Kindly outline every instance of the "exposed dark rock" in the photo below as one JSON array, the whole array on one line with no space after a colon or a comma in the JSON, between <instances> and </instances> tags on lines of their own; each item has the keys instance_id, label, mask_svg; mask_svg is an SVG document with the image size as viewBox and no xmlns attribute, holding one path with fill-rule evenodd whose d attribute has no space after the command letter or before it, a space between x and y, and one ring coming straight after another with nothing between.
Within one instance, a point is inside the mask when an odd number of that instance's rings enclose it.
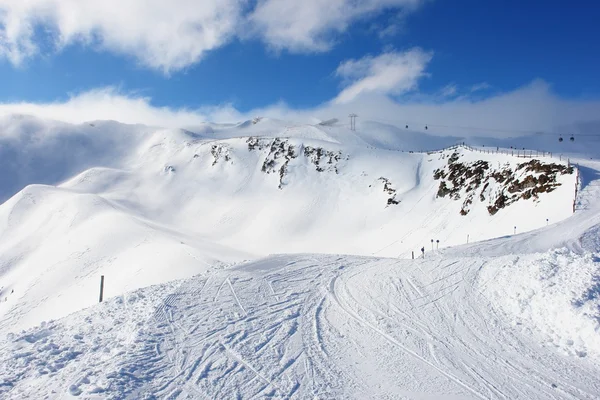
<instances>
[{"instance_id":1,"label":"exposed dark rock","mask_svg":"<svg viewBox=\"0 0 600 400\"><path fill-rule=\"evenodd\" d=\"M336 152L325 150L321 148L315 148L307 145L304 149L304 156L308 158L315 166L315 169L319 172L329 171L333 171L337 173L337 164L342 159L342 154L340 151ZM328 166L324 166L324 164L328 164Z\"/></svg>"},{"instance_id":2,"label":"exposed dark rock","mask_svg":"<svg viewBox=\"0 0 600 400\"><path fill-rule=\"evenodd\" d=\"M445 181L441 181L439 187L437 194L437 197L441 197L442 198L451 193L451 191L447 186Z\"/></svg>"},{"instance_id":3,"label":"exposed dark rock","mask_svg":"<svg viewBox=\"0 0 600 400\"><path fill-rule=\"evenodd\" d=\"M272 172L275 166L275 161L271 159L271 160L266 159L264 162L261 169L262 171L268 174Z\"/></svg>"},{"instance_id":4,"label":"exposed dark rock","mask_svg":"<svg viewBox=\"0 0 600 400\"><path fill-rule=\"evenodd\" d=\"M287 172L287 168L289 161L290 160L285 160L287 161L283 164L279 170L280 180L278 187L280 190L283 189L283 180Z\"/></svg>"},{"instance_id":5,"label":"exposed dark rock","mask_svg":"<svg viewBox=\"0 0 600 400\"><path fill-rule=\"evenodd\" d=\"M400 203L400 201L396 199L396 193L397 191L393 188L392 184L388 179L384 177L380 177L378 180L384 183L383 190L386 193L390 196L387 201L387 205L396 205Z\"/></svg>"},{"instance_id":6,"label":"exposed dark rock","mask_svg":"<svg viewBox=\"0 0 600 400\"><path fill-rule=\"evenodd\" d=\"M480 160L472 163L459 163L460 154L455 151L448 159L448 163L445 167L435 170L433 176L435 180L440 180L437 197L442 198L447 196L454 200L458 200L464 195L464 201L460 213L465 216L469 213L475 191L479 190L479 199L482 203L489 197L490 204L487 208L490 215L494 215L500 210L519 200L538 199L541 193L549 193L556 189L560 184L557 180L558 175L573 174L573 168L554 163L546 164L538 160L533 160L520 164L512 170L508 165L493 170L487 161ZM488 192L492 180L501 187L493 193ZM443 154L441 159L446 159Z\"/></svg>"},{"instance_id":7,"label":"exposed dark rock","mask_svg":"<svg viewBox=\"0 0 600 400\"><path fill-rule=\"evenodd\" d=\"M230 161L231 157L229 151L230 151L229 147L225 144L213 144L211 147L211 153L213 156L214 160L212 164L213 166L216 165L221 158L225 160L226 161Z\"/></svg>"},{"instance_id":8,"label":"exposed dark rock","mask_svg":"<svg viewBox=\"0 0 600 400\"><path fill-rule=\"evenodd\" d=\"M314 165L317 172L332 172L339 173L338 168L338 164L342 157L342 153L330 151L324 149L307 146L300 150L286 139L278 138L265 138L249 137L246 141L249 151L262 151L269 150L262 164L261 171L267 173L276 172L280 175L279 189L283 189L284 183L284 179L288 171L289 164L292 160L297 158L302 154L308 161Z\"/></svg>"},{"instance_id":9,"label":"exposed dark rock","mask_svg":"<svg viewBox=\"0 0 600 400\"><path fill-rule=\"evenodd\" d=\"M532 159L531 161L525 163L519 164L518 169L525 169L526 171L538 173L543 173L547 175L556 175L557 173L564 174L572 174L574 170L572 166L567 166L560 164L551 163L547 164L542 163L541 161L536 159Z\"/></svg>"},{"instance_id":10,"label":"exposed dark rock","mask_svg":"<svg viewBox=\"0 0 600 400\"><path fill-rule=\"evenodd\" d=\"M508 205L509 199L504 193L501 193L497 198L493 205L488 206L488 211L490 215L495 215L500 209L504 208Z\"/></svg>"},{"instance_id":11,"label":"exposed dark rock","mask_svg":"<svg viewBox=\"0 0 600 400\"><path fill-rule=\"evenodd\" d=\"M446 174L444 170L442 169L436 169L434 172L434 179L437 180L442 179L446 177Z\"/></svg>"},{"instance_id":12,"label":"exposed dark rock","mask_svg":"<svg viewBox=\"0 0 600 400\"><path fill-rule=\"evenodd\" d=\"M485 201L485 196L484 194L489 185L489 181L485 183L481 191L480 196L480 200L481 202Z\"/></svg>"},{"instance_id":13,"label":"exposed dark rock","mask_svg":"<svg viewBox=\"0 0 600 400\"><path fill-rule=\"evenodd\" d=\"M246 142L248 145L248 150L250 151L258 149L261 150L265 147L260 146L262 145L261 140L255 137L249 137L246 141Z\"/></svg>"},{"instance_id":14,"label":"exposed dark rock","mask_svg":"<svg viewBox=\"0 0 600 400\"><path fill-rule=\"evenodd\" d=\"M454 164L459 159L460 155L458 152L454 152L450 157L448 161L448 165Z\"/></svg>"}]
</instances>

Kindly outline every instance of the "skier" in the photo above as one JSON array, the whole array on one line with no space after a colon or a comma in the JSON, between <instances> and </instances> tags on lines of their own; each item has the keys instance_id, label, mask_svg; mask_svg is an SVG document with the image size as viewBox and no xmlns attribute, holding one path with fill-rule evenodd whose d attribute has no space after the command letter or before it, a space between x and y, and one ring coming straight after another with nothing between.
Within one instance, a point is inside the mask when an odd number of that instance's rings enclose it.
<instances>
[{"instance_id":1,"label":"skier","mask_svg":"<svg viewBox=\"0 0 600 400\"><path fill-rule=\"evenodd\" d=\"M423 246L421 249L422 254L422 258L424 258L425 249Z\"/></svg>"}]
</instances>

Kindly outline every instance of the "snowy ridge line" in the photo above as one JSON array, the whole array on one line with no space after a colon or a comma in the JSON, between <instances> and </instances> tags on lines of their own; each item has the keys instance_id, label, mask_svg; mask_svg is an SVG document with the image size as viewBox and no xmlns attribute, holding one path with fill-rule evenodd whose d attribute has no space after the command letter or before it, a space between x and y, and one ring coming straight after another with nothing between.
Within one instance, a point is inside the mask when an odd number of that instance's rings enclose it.
<instances>
[{"instance_id":1,"label":"snowy ridge line","mask_svg":"<svg viewBox=\"0 0 600 400\"><path fill-rule=\"evenodd\" d=\"M368 148L372 149L383 150L406 153L425 154L429 155L442 153L446 151L461 149L468 150L475 153L490 154L497 154L520 158L546 158L555 159L557 153L535 149L523 149L499 147L497 145L494 151L493 146L489 147L482 146L480 147L475 147L462 143L433 150L408 150L388 149L369 145ZM558 162L564 162L562 158L566 159L566 165L570 165L570 158L565 156L565 157L560 153Z\"/></svg>"},{"instance_id":2,"label":"snowy ridge line","mask_svg":"<svg viewBox=\"0 0 600 400\"><path fill-rule=\"evenodd\" d=\"M473 147L464 143L432 150L398 150L390 149L369 145L366 147L374 149L423 154L435 154L462 148L473 152L477 152L485 154L499 154L523 158L535 158L546 157L555 158L555 153L536 149L498 148L494 151L492 147ZM252 134L247 136L213 139L207 139L198 141L203 145L234 139L244 140L253 137L258 137L269 140L277 139L292 140L302 140L302 138L296 136L280 135L268 135ZM291 129L302 127L304 125L297 125L286 127L285 132ZM324 141L321 139L313 139L311 140ZM562 161L562 156L559 156L559 161ZM567 157L567 165L570 161Z\"/></svg>"},{"instance_id":3,"label":"snowy ridge line","mask_svg":"<svg viewBox=\"0 0 600 400\"><path fill-rule=\"evenodd\" d=\"M459 144L436 150L422 151L413 151L414 153L425 154L437 154L445 151L458 149L460 148L475 152L486 154L497 154L510 156L520 158L533 158L550 157L552 160L554 157L552 152L548 152L532 149L519 149L501 148L497 147L497 151L492 148L479 147L474 147L464 144ZM570 159L567 157L567 165L570 165ZM562 156L559 156L559 161L562 161Z\"/></svg>"},{"instance_id":4,"label":"snowy ridge line","mask_svg":"<svg viewBox=\"0 0 600 400\"><path fill-rule=\"evenodd\" d=\"M491 148L480 147L482 148L474 148L465 144L464 147L471 151L476 152L487 154L498 154L507 155L520 158L534 158L549 157L553 160L555 157L553 152L548 152L535 149L517 149L501 148L497 147L497 150L488 150ZM563 160L562 153L559 157L559 161L562 162ZM566 165L570 165L570 158L567 158L567 162ZM535 151L535 155L533 154Z\"/></svg>"}]
</instances>

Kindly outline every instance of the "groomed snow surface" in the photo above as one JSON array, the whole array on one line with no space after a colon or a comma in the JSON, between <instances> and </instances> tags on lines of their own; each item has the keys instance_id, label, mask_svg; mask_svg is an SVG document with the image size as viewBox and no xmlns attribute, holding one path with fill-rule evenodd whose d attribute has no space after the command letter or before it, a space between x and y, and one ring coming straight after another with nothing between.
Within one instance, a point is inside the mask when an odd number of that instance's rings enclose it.
<instances>
[{"instance_id":1,"label":"groomed snow surface","mask_svg":"<svg viewBox=\"0 0 600 400\"><path fill-rule=\"evenodd\" d=\"M593 147L580 144L569 155L581 174L559 176L559 187L534 199L521 200L491 215L487 211L489 196L503 188L493 183L482 200L479 188L467 215L459 215L464 201L436 197L439 182L433 179L434 170L444 166L453 151L429 154L408 152L446 147L464 139L426 136L371 124L355 133L339 126L298 126L265 119L234 125L207 125L189 133L101 122L79 126L15 117L2 121L0 153L7 178L0 189L0 257L0 398L171 399L259 398L328 399L600 399L600 164L581 151ZM494 168L516 168L524 159L502 154L488 154L459 149L460 162L486 161ZM565 162L556 144L540 143L544 162ZM106 277L105 302L96 305L100 274ZM431 238L441 241L432 251ZM572 208L577 183L576 213Z\"/></svg>"}]
</instances>

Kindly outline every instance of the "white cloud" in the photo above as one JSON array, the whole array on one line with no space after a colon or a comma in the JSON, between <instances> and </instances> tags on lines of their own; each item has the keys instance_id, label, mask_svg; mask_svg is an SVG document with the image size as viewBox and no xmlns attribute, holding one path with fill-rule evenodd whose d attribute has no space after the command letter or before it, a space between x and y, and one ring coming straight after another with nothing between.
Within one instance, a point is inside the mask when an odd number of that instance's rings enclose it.
<instances>
[{"instance_id":1,"label":"white cloud","mask_svg":"<svg viewBox=\"0 0 600 400\"><path fill-rule=\"evenodd\" d=\"M492 86L488 83L486 82L482 82L471 86L470 90L472 93L480 91L484 91L490 89L491 89Z\"/></svg>"},{"instance_id":2,"label":"white cloud","mask_svg":"<svg viewBox=\"0 0 600 400\"><path fill-rule=\"evenodd\" d=\"M349 60L342 63L336 70L336 75L344 79L346 86L339 94L335 100L338 103L346 103L361 95L372 93L387 94L400 94L416 88L418 81L425 73L425 68L432 57L431 53L416 48L405 52L388 52L375 57L368 56L357 60Z\"/></svg>"},{"instance_id":3,"label":"white cloud","mask_svg":"<svg viewBox=\"0 0 600 400\"><path fill-rule=\"evenodd\" d=\"M421 129L426 124L431 125L427 133L443 135L508 137L519 135L518 131L537 131L597 134L600 123L600 101L580 101L560 98L553 93L550 86L542 81L535 81L530 84L511 92L504 93L482 100L454 99L441 102L437 99L398 102L384 95L371 93L346 103L331 101L311 109L292 109L281 102L264 108L241 112L229 104L193 109L177 109L153 106L150 98L123 94L112 88L99 89L75 95L66 101L47 104L19 103L13 104L0 104L0 116L15 114L26 114L73 123L80 123L93 120L115 120L127 123L140 123L148 125L178 128L193 128L207 121L222 122L234 122L246 120L258 116L277 118L294 122L313 122L317 119L324 120L336 118L346 122L348 113L355 112L359 114L359 130L361 121L371 120L403 127L407 123L414 129ZM476 127L484 129L468 129L464 127Z\"/></svg>"},{"instance_id":4,"label":"white cloud","mask_svg":"<svg viewBox=\"0 0 600 400\"><path fill-rule=\"evenodd\" d=\"M378 30L378 35L381 39L390 38L391 38L397 35L401 30L402 29L400 23L395 22L397 23L391 23L384 27L379 27Z\"/></svg>"},{"instance_id":5,"label":"white cloud","mask_svg":"<svg viewBox=\"0 0 600 400\"><path fill-rule=\"evenodd\" d=\"M151 104L151 98L119 93L115 88L107 87L86 92L73 96L64 102L46 103L24 103L0 104L0 115L21 114L32 115L42 118L58 120L71 123L81 123L94 120L115 120L120 122L133 124L140 123L152 126L178 127L191 126L203 123L207 118L207 114L201 109L192 110L184 109L175 110L167 107L156 107ZM223 115L228 107L224 106L218 108ZM212 113L213 107L205 110Z\"/></svg>"},{"instance_id":6,"label":"white cloud","mask_svg":"<svg viewBox=\"0 0 600 400\"><path fill-rule=\"evenodd\" d=\"M250 22L269 45L277 49L285 49L296 52L326 51L333 46L337 34L345 32L350 24L386 10L400 10L404 11L413 10L425 1L423 0L365 0L361 1L349 0L305 0L301 1L279 0L259 0L257 7L249 17Z\"/></svg>"},{"instance_id":7,"label":"white cloud","mask_svg":"<svg viewBox=\"0 0 600 400\"><path fill-rule=\"evenodd\" d=\"M458 90L458 86L456 84L452 83L447 85L440 90L440 95L443 97L451 97L457 94Z\"/></svg>"},{"instance_id":8,"label":"white cloud","mask_svg":"<svg viewBox=\"0 0 600 400\"><path fill-rule=\"evenodd\" d=\"M96 45L103 49L134 57L146 66L168 73L188 66L198 61L206 51L217 48L227 42L234 33L240 18L241 6L246 0L123 0L0 0L0 57L4 56L15 64L19 64L39 51L40 44L36 29L41 28L53 31L54 46L60 49L76 42Z\"/></svg>"},{"instance_id":9,"label":"white cloud","mask_svg":"<svg viewBox=\"0 0 600 400\"><path fill-rule=\"evenodd\" d=\"M6 58L17 66L37 54L44 43L51 40L53 49L59 50L75 43L90 45L96 48L136 58L142 65L169 73L197 63L207 51L221 47L235 37L258 37L273 48L301 52L325 51L331 48L337 37L356 21L371 17L385 10L407 13L426 0L306 0L302 1L284 0L260 0L256 3L243 0L0 0L0 58Z\"/></svg>"},{"instance_id":10,"label":"white cloud","mask_svg":"<svg viewBox=\"0 0 600 400\"><path fill-rule=\"evenodd\" d=\"M550 85L543 81L537 80L513 91L502 93L483 99L465 96L441 101L437 98L427 98L421 101L396 101L386 96L377 95L365 96L347 104L332 104L318 109L323 117L332 118L328 115L343 117L352 112L359 114L359 119L386 122L400 127L406 124L421 131L425 124L430 125L429 133L443 135L508 137L520 135L522 131L561 132L599 134L591 128L598 126L600 111L600 100L575 100L562 98L553 93Z\"/></svg>"}]
</instances>

